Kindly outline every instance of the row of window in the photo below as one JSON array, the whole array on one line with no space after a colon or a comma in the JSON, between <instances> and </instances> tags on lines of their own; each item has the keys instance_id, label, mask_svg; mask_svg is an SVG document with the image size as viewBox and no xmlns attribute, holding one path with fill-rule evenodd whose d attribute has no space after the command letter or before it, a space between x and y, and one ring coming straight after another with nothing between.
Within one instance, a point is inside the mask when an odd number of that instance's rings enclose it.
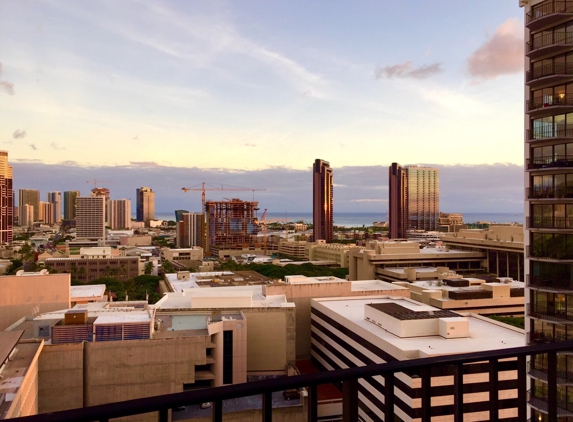
<instances>
[{"instance_id":1,"label":"row of window","mask_svg":"<svg viewBox=\"0 0 573 422\"><path fill-rule=\"evenodd\" d=\"M573 234L549 233L531 233L531 257L567 260L573 260Z\"/></svg>"}]
</instances>

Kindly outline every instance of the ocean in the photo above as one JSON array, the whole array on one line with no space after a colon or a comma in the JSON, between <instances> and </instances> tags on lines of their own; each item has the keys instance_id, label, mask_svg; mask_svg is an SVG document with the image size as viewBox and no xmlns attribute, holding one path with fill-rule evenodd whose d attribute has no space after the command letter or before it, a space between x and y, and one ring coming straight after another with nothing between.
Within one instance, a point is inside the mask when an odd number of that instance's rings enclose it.
<instances>
[{"instance_id":1,"label":"ocean","mask_svg":"<svg viewBox=\"0 0 573 422\"><path fill-rule=\"evenodd\" d=\"M387 220L387 213L338 213L334 212L334 225L345 227L353 227L372 226L374 222L383 222ZM480 221L486 221L492 223L516 223L523 224L524 220L524 213L463 213L464 223L474 223ZM267 212L267 220L278 220L292 222L302 221L308 223L312 223L312 212L275 213ZM158 212L155 219L164 220L175 220L174 212Z\"/></svg>"}]
</instances>

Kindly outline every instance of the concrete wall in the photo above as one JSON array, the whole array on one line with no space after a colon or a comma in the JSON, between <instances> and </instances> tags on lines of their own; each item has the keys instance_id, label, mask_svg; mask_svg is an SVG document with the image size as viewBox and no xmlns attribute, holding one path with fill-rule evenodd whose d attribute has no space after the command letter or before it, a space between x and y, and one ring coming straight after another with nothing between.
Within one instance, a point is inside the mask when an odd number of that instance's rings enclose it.
<instances>
[{"instance_id":1,"label":"concrete wall","mask_svg":"<svg viewBox=\"0 0 573 422\"><path fill-rule=\"evenodd\" d=\"M38 362L43 346L43 342L37 343L34 340L27 344L25 340L17 345L18 350L14 358L15 360L19 360L23 367L26 371L20 386L14 398L10 407L4 416L4 419L33 415L38 414Z\"/></svg>"},{"instance_id":2,"label":"concrete wall","mask_svg":"<svg viewBox=\"0 0 573 422\"><path fill-rule=\"evenodd\" d=\"M247 371L251 374L278 373L284 373L287 363L295 363L298 324L296 309L292 306L282 308L259 308L243 309L244 314L248 322L247 343Z\"/></svg>"},{"instance_id":3,"label":"concrete wall","mask_svg":"<svg viewBox=\"0 0 573 422\"><path fill-rule=\"evenodd\" d=\"M0 277L0 331L5 329L23 317L30 316L35 312L40 313L48 312L70 308L70 274L46 274L44 275L10 276L4 276Z\"/></svg>"},{"instance_id":4,"label":"concrete wall","mask_svg":"<svg viewBox=\"0 0 573 422\"><path fill-rule=\"evenodd\" d=\"M84 378L83 343L75 343L73 344L51 345L45 346L40 356L39 363L39 386L38 390L39 412L43 413L76 408L83 407L84 403Z\"/></svg>"},{"instance_id":5,"label":"concrete wall","mask_svg":"<svg viewBox=\"0 0 573 422\"><path fill-rule=\"evenodd\" d=\"M120 401L183 391L183 384L195 382L195 365L204 365L206 361L206 348L209 341L207 337L195 337L109 342L82 343L45 346L40 359L39 384L39 412L47 412ZM157 414L135 416L132 420L157 420Z\"/></svg>"}]
</instances>

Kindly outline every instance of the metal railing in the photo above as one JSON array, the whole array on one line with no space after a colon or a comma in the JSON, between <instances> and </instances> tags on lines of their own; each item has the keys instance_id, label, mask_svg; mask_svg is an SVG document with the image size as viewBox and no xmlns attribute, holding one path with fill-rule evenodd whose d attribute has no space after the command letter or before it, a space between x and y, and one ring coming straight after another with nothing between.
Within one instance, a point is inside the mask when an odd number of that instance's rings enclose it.
<instances>
[{"instance_id":1,"label":"metal railing","mask_svg":"<svg viewBox=\"0 0 573 422\"><path fill-rule=\"evenodd\" d=\"M568 248L567 246L550 243L540 244L529 245L526 249L528 258L546 259L553 260L573 260L573 248Z\"/></svg>"},{"instance_id":2,"label":"metal railing","mask_svg":"<svg viewBox=\"0 0 573 422\"><path fill-rule=\"evenodd\" d=\"M532 406L544 412L549 412L548 402L547 404L548 397L548 393L549 387L545 391L535 390L530 390L527 392L528 398L528 403ZM560 394L555 401L556 403L556 412L557 416L573 416L573 403L569 403L566 397Z\"/></svg>"},{"instance_id":3,"label":"metal railing","mask_svg":"<svg viewBox=\"0 0 573 422\"><path fill-rule=\"evenodd\" d=\"M527 111L534 111L540 109L551 107L560 106L567 106L565 105L573 106L573 93L563 94L562 98L560 95L547 96L535 97L531 100L527 100Z\"/></svg>"},{"instance_id":4,"label":"metal railing","mask_svg":"<svg viewBox=\"0 0 573 422\"><path fill-rule=\"evenodd\" d=\"M528 54L533 51L546 47L554 45L562 45L573 44L573 34L568 32L559 32L555 31L555 32L544 34L533 39L533 40L526 42L526 53Z\"/></svg>"},{"instance_id":5,"label":"metal railing","mask_svg":"<svg viewBox=\"0 0 573 422\"><path fill-rule=\"evenodd\" d=\"M515 404L518 412L518 420L527 420L527 358L545 352L548 360L548 391L546 399L548 419L557 422L557 353L573 349L573 341L562 343L540 344L522 347L483 352L399 361L274 379L164 395L25 417L12 419L19 422L52 422L107 421L114 418L158 412L158 422L168 422L169 410L177 407L212 402L212 421L221 422L223 418L223 400L262 394L262 422L272 422L272 392L308 387L307 417L309 421L317 421L317 386L324 384L342 384L343 406L343 422L358 421L358 380L381 375L384 379L384 403L382 411L386 420L393 420L395 406L394 399L395 375L402 372L419 374L421 381L421 422L430 422L432 417L432 405L431 377L442 375L447 371L453 371L453 405L454 421L461 422L464 417L464 366L482 362L489 362L489 380L487 384L489 395L489 421L499 421L499 402L500 382L498 373L504 360L516 358L517 372Z\"/></svg>"},{"instance_id":6,"label":"metal railing","mask_svg":"<svg viewBox=\"0 0 573 422\"><path fill-rule=\"evenodd\" d=\"M535 67L533 69L526 72L526 82L528 82L545 77L561 75L568 76L573 76L573 63L562 63L558 62L556 63L551 63Z\"/></svg>"},{"instance_id":7,"label":"metal railing","mask_svg":"<svg viewBox=\"0 0 573 422\"><path fill-rule=\"evenodd\" d=\"M541 4L534 6L530 12L526 14L526 24L553 14L562 13L573 13L573 1L569 0L555 0L551 1L547 1Z\"/></svg>"},{"instance_id":8,"label":"metal railing","mask_svg":"<svg viewBox=\"0 0 573 422\"><path fill-rule=\"evenodd\" d=\"M557 275L545 274L547 275L537 276L527 275L526 280L527 286L534 288L538 288L543 290L552 291L562 291L573 290L573 282L571 279L565 278L561 275Z\"/></svg>"},{"instance_id":9,"label":"metal railing","mask_svg":"<svg viewBox=\"0 0 573 422\"><path fill-rule=\"evenodd\" d=\"M568 322L573 322L573 309L568 309L568 308L561 310L550 309L546 306L536 305L529 303L527 306L527 315L538 318L555 322L567 323Z\"/></svg>"},{"instance_id":10,"label":"metal railing","mask_svg":"<svg viewBox=\"0 0 573 422\"><path fill-rule=\"evenodd\" d=\"M563 217L527 217L526 222L527 228L537 228L541 229L545 228L552 229L573 229L573 218Z\"/></svg>"},{"instance_id":11,"label":"metal railing","mask_svg":"<svg viewBox=\"0 0 573 422\"><path fill-rule=\"evenodd\" d=\"M558 138L569 138L573 137L573 124L557 123L559 124L548 124L544 126L535 128L531 130L527 130L527 140L532 141L545 139Z\"/></svg>"},{"instance_id":12,"label":"metal railing","mask_svg":"<svg viewBox=\"0 0 573 422\"><path fill-rule=\"evenodd\" d=\"M573 186L538 186L526 189L526 194L529 199L541 199L545 198L554 199L560 199L573 198Z\"/></svg>"},{"instance_id":13,"label":"metal railing","mask_svg":"<svg viewBox=\"0 0 573 422\"><path fill-rule=\"evenodd\" d=\"M527 170L546 168L573 167L573 155L554 155L550 156L536 157L527 159Z\"/></svg>"},{"instance_id":14,"label":"metal railing","mask_svg":"<svg viewBox=\"0 0 573 422\"><path fill-rule=\"evenodd\" d=\"M547 381L548 370L549 370L548 366L547 361L538 362L534 361L530 361L528 364L528 374L534 377L542 380ZM573 382L573 368L569 371L557 367L557 380L558 384L568 384Z\"/></svg>"}]
</instances>

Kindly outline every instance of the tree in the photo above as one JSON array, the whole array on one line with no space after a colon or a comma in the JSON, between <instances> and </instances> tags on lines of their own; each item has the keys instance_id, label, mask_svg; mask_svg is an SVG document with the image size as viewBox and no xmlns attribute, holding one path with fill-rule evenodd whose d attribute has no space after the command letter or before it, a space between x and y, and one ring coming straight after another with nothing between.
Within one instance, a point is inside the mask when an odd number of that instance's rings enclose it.
<instances>
[{"instance_id":1,"label":"tree","mask_svg":"<svg viewBox=\"0 0 573 422\"><path fill-rule=\"evenodd\" d=\"M154 267L152 262L150 261L148 261L145 265L144 270L144 274L149 275L151 275L153 271L153 267Z\"/></svg>"},{"instance_id":2,"label":"tree","mask_svg":"<svg viewBox=\"0 0 573 422\"><path fill-rule=\"evenodd\" d=\"M166 260L164 260L164 262L162 264L162 269L164 274L172 273L176 272L175 271L173 264L170 261Z\"/></svg>"}]
</instances>

